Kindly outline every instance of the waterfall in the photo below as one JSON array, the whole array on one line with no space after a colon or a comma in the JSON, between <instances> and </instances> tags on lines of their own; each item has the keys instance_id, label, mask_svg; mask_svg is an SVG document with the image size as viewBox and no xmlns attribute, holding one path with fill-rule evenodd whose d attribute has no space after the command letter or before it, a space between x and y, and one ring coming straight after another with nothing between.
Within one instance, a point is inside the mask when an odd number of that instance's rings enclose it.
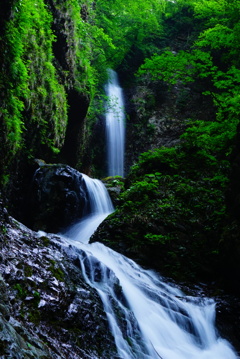
<instances>
[{"instance_id":1,"label":"waterfall","mask_svg":"<svg viewBox=\"0 0 240 359\"><path fill-rule=\"evenodd\" d=\"M66 242L75 248L80 260L83 274L87 283L96 289L102 301L109 323L110 330L114 336L119 359L237 359L238 357L230 343L219 336L215 328L215 303L212 299L187 296L181 291L168 284L158 275L152 271L144 270L133 261L99 243L88 244L87 236L92 234L103 218L113 211L113 207L102 182L84 176L92 212L82 221L71 228L65 235Z\"/></svg>"},{"instance_id":2,"label":"waterfall","mask_svg":"<svg viewBox=\"0 0 240 359\"><path fill-rule=\"evenodd\" d=\"M125 126L124 105L122 89L119 85L117 75L113 70L109 69L109 80L105 88L106 95L108 96L108 99L106 107L106 123L107 145L107 151L108 173L109 176L116 176L114 175L124 176L124 157L125 135Z\"/></svg>"},{"instance_id":3,"label":"waterfall","mask_svg":"<svg viewBox=\"0 0 240 359\"><path fill-rule=\"evenodd\" d=\"M81 220L69 228L64 232L64 235L72 239L72 240L87 243L89 239L94 232L98 226L114 209L111 200L105 187L101 181L96 179L92 179L86 175L82 173L82 177L85 182L87 190L88 198L88 203L86 207L85 213L90 212L84 216Z\"/></svg>"}]
</instances>

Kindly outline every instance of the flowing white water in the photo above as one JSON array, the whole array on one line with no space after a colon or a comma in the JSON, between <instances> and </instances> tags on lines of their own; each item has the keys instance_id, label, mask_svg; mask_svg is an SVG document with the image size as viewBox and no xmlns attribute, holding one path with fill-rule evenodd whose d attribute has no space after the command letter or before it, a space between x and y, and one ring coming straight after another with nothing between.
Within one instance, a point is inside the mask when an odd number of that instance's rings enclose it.
<instances>
[{"instance_id":1,"label":"flowing white water","mask_svg":"<svg viewBox=\"0 0 240 359\"><path fill-rule=\"evenodd\" d=\"M229 343L218 336L215 327L215 302L211 299L185 296L180 290L169 285L161 278L153 272L144 270L131 260L119 254L99 243L88 244L85 231L85 227L86 222L81 222L79 228L76 224L72 230L67 233L67 242L76 248L76 252L78 252L83 272L86 282L97 290L102 300L108 319L111 331L114 336L119 358L124 359L234 359L239 358ZM97 221L90 222L96 217L99 210L99 216L106 217L113 209L111 202L103 185L100 181L90 179L84 175L92 203L93 217L90 215L87 232L92 234L98 226Z\"/></svg>"},{"instance_id":2,"label":"flowing white water","mask_svg":"<svg viewBox=\"0 0 240 359\"><path fill-rule=\"evenodd\" d=\"M109 214L113 212L114 208L112 204L111 200L105 187L101 181L96 179L93 179L84 174L82 174L84 180L87 188L88 198L89 203L88 210L90 213L86 215L83 219L66 230L65 235L75 241L79 241L83 243L88 243L89 239L94 232L98 226Z\"/></svg>"},{"instance_id":3,"label":"flowing white water","mask_svg":"<svg viewBox=\"0 0 240 359\"><path fill-rule=\"evenodd\" d=\"M119 175L120 176L124 176L124 158L125 136L125 123L124 106L123 93L121 88L119 85L117 75L113 70L109 69L109 80L105 88L106 95L108 96L108 101L106 107L106 123L107 145L108 167L108 175L111 176Z\"/></svg>"}]
</instances>

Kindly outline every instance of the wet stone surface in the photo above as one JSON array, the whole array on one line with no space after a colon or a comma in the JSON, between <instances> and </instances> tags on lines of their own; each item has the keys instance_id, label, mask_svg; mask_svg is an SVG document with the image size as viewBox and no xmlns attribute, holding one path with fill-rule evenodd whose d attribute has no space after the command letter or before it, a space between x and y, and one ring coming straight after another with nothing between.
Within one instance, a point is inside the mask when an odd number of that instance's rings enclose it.
<instances>
[{"instance_id":1,"label":"wet stone surface","mask_svg":"<svg viewBox=\"0 0 240 359\"><path fill-rule=\"evenodd\" d=\"M26 199L27 203L27 208L25 218L22 222L35 231L40 229L47 232L57 233L73 223L78 219L81 218L88 205L88 200L86 192L86 187L81 173L67 165L59 164L41 164L39 168L36 171Z\"/></svg>"},{"instance_id":2,"label":"wet stone surface","mask_svg":"<svg viewBox=\"0 0 240 359\"><path fill-rule=\"evenodd\" d=\"M109 332L106 316L103 311L102 304L96 292L84 282L82 275L78 256L74 250L63 242L60 237L52 235L46 235L42 232L37 233L32 231L10 217L7 222L1 220L0 246L1 250L0 261L0 359L23 358L59 359L98 358L112 358L117 357L113 338Z\"/></svg>"}]
</instances>

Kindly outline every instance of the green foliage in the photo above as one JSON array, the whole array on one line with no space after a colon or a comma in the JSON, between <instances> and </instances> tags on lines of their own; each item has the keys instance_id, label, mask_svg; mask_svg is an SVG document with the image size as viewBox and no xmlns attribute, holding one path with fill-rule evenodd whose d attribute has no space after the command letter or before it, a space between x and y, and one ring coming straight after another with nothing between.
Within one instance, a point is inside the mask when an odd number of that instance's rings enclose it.
<instances>
[{"instance_id":1,"label":"green foliage","mask_svg":"<svg viewBox=\"0 0 240 359\"><path fill-rule=\"evenodd\" d=\"M3 30L4 36L1 46L3 63L0 81L1 94L3 98L0 114L1 118L1 143L3 152L0 167L4 177L1 178L1 184L5 184L8 168L17 156L22 156L26 150L26 158L42 156L48 158L58 154L64 142L68 118L68 101L66 93L70 88L74 88L86 96L93 97L100 82L102 83L106 77L105 72L102 67L107 68L104 52L104 47L112 46L110 37L94 24L94 12L91 1L69 0L65 2L53 1L50 8L44 0L15 0L11 13L11 18L7 21ZM62 27L59 31L66 37L66 46L63 50L63 55L66 55L66 68L61 68L54 57L53 48L57 40L52 29L60 19L53 19L49 9L60 17ZM85 15L87 21L82 20Z\"/></svg>"},{"instance_id":2,"label":"green foliage","mask_svg":"<svg viewBox=\"0 0 240 359\"><path fill-rule=\"evenodd\" d=\"M166 267L174 263L176 269L180 268L181 257L189 256L192 267L195 260L200 261L202 253L208 252L217 255L219 251L218 242L219 229L226 214L224 197L229 175L229 158L239 122L240 106L240 69L239 64L240 2L235 0L180 0L172 1L146 0L139 5L138 0L99 0L94 3L90 0L54 0L47 6L45 0L15 0L11 15L5 26L1 45L3 63L0 84L3 99L1 110L1 142L4 154L1 169L8 165L17 153L26 149L29 157L48 151L52 154L58 154L64 142L67 123L68 102L66 92L73 89L89 99L88 121L84 135L89 135L97 114L101 113L106 101L99 94L107 76L107 68L119 66L130 59L139 57L138 64L146 57L144 64L138 70L138 81L145 83L145 94L135 99L142 122L147 123L152 106L157 105L158 98L152 89L163 83L171 89L185 86L185 102L191 89L211 98L216 114L209 120L188 120L188 128L182 136L180 145L170 148L161 148L142 153L137 164L133 166L126 181L116 177L107 180L109 186L119 187L120 193L125 185L125 191L120 194L120 205L109 221L131 227L125 234L129 247L145 249L146 245L158 249L156 253L162 252L170 262L165 262ZM57 40L52 29L59 30L50 12L50 5L52 11L60 16L58 26L62 26L61 33L65 38L65 64L63 68L54 57L53 47ZM65 274L51 262L49 270L61 281ZM18 295L25 296L23 288L16 286ZM2 184L7 183L9 176L3 172ZM147 134L154 132L153 125L148 125ZM180 40L184 44L181 51L179 44ZM26 268L26 276L30 270Z\"/></svg>"},{"instance_id":3,"label":"green foliage","mask_svg":"<svg viewBox=\"0 0 240 359\"><path fill-rule=\"evenodd\" d=\"M34 132L31 126L38 126L40 141L50 147L53 146L61 147L65 134L67 119L67 106L65 90L59 82L57 78L56 70L53 64L52 44L54 40L54 36L51 29L52 18L43 1L44 0L38 0L34 2L30 0L24 0L22 1L15 1L15 6L11 19L6 25L6 35L5 42L6 50L3 56L6 70L2 74L2 81L4 85L5 96L2 108L6 134L6 140L11 150L12 156L14 155L20 146L26 131ZM31 113L30 122L25 121L26 112Z\"/></svg>"},{"instance_id":4,"label":"green foliage","mask_svg":"<svg viewBox=\"0 0 240 359\"><path fill-rule=\"evenodd\" d=\"M228 162L215 157L211 153L212 148L208 147L209 139L200 138L198 143L192 144L192 138L186 136L184 143L177 148L162 148L144 153L140 156L139 161L132 169L127 180L128 187L120 196L122 200L115 214L109 219L110 225L122 229L119 240L123 237L129 252L146 254L149 258L149 262L155 262L158 269L164 272L170 270L171 275L180 278L182 272L191 279L199 269L199 264L212 259L213 252L216 260L219 249L219 232L226 215L224 192L228 183ZM199 138L196 134L195 142Z\"/></svg>"},{"instance_id":5,"label":"green foliage","mask_svg":"<svg viewBox=\"0 0 240 359\"><path fill-rule=\"evenodd\" d=\"M210 243L202 241L202 247L212 245L212 253L219 253L218 238L211 233L217 229L220 233L222 223L226 217L225 198L225 192L229 179L229 166L228 157L232 151L239 121L240 92L239 61L239 36L240 32L239 19L232 11L233 6L239 14L239 1L211 1L194 1L191 6L195 17L200 22L198 35L185 51L173 51L165 50L145 60L137 74L140 80L149 83L162 81L170 87L178 85L187 86L202 92L203 95L211 97L216 110L216 116L210 120L206 121L202 120L188 121L188 128L182 136L182 145L172 149L159 149L141 155L138 164L134 167L130 176L130 181L135 181L145 173L156 170L163 173L162 181L166 183L166 173L171 176L171 181L162 192L164 197L167 196L167 205L170 205L170 211L161 204L156 213L164 217L164 223L180 223L180 218L186 218L195 239L202 238L201 231ZM147 240L153 236L152 243L157 243L157 236L169 233L169 229L164 233L150 231L143 237ZM178 1L174 17L178 10L182 14L183 6L188 6L186 1ZM172 243L176 243L180 231L171 228L170 233L175 235ZM192 246L192 256L197 249L201 253L200 247ZM174 10L167 18L170 19ZM185 223L185 228L189 228Z\"/></svg>"},{"instance_id":6,"label":"green foliage","mask_svg":"<svg viewBox=\"0 0 240 359\"><path fill-rule=\"evenodd\" d=\"M111 47L106 48L107 59L110 67L115 67L120 64L133 45L145 53L147 53L154 43L154 39L158 38L161 33L161 23L160 25L161 16L165 9L166 1L149 0L142 2L140 7L138 1L134 0L128 1L124 0L110 1L101 0L97 2L96 17L96 23L98 27L103 29L104 33L108 35L115 47Z\"/></svg>"},{"instance_id":7,"label":"green foliage","mask_svg":"<svg viewBox=\"0 0 240 359\"><path fill-rule=\"evenodd\" d=\"M237 1L233 0L195 0L193 2L195 14L195 18L203 19L206 27L210 27L215 25L219 23L223 25L227 25L239 20L240 5L238 0Z\"/></svg>"},{"instance_id":8,"label":"green foliage","mask_svg":"<svg viewBox=\"0 0 240 359\"><path fill-rule=\"evenodd\" d=\"M168 239L168 237L161 234L156 234L148 233L145 235L145 239L151 242L161 242L161 244L165 244Z\"/></svg>"},{"instance_id":9,"label":"green foliage","mask_svg":"<svg viewBox=\"0 0 240 359\"><path fill-rule=\"evenodd\" d=\"M104 80L104 71L102 71L102 67L107 68L104 47L112 47L111 39L104 33L102 29L96 26L93 20L95 16L91 1L67 0L65 5L69 14L69 17L72 24L72 30L70 34L68 34L69 48L69 57L70 67L75 84L77 90L88 95L92 98L95 94L98 84ZM83 21L81 14L83 7L91 20L92 21Z\"/></svg>"},{"instance_id":10,"label":"green foliage","mask_svg":"<svg viewBox=\"0 0 240 359\"><path fill-rule=\"evenodd\" d=\"M217 166L219 158L215 157L217 154L223 158L231 153L232 149L232 143L236 133L238 120L236 119L233 121L226 120L218 121L194 121L192 125L186 131L181 137L186 141L183 146L190 148L198 148L198 154L200 150L204 152L207 157L215 161Z\"/></svg>"},{"instance_id":11,"label":"green foliage","mask_svg":"<svg viewBox=\"0 0 240 359\"><path fill-rule=\"evenodd\" d=\"M211 96L216 107L218 119L222 120L226 115L231 120L235 121L239 114L239 94L240 90L239 61L239 45L240 23L239 18L234 15L233 7L237 14L240 10L239 2L210 0L212 1L195 1L192 5L195 17L204 21L204 25L209 27L199 31L198 38L188 51L181 51L175 52L167 50L146 59L144 64L140 68L137 75L154 81L163 81L169 85L196 83L201 84L203 94ZM177 10L180 11L182 6L187 4L187 1L177 1Z\"/></svg>"},{"instance_id":12,"label":"green foliage","mask_svg":"<svg viewBox=\"0 0 240 359\"><path fill-rule=\"evenodd\" d=\"M198 46L203 47L207 46L211 48L212 49L231 48L233 47L234 39L234 35L233 30L221 24L216 24L213 28L209 28L202 33L201 33L197 42Z\"/></svg>"},{"instance_id":13,"label":"green foliage","mask_svg":"<svg viewBox=\"0 0 240 359\"><path fill-rule=\"evenodd\" d=\"M153 81L159 80L163 80L170 84L176 84L183 76L183 72L186 76L184 78L184 82L192 82L193 80L192 75L194 70L191 68L189 66L190 55L182 51L177 55L173 52L169 51L165 51L162 55L155 55L148 59L146 59L144 64L140 68L137 75L141 76L145 74L150 74Z\"/></svg>"},{"instance_id":14,"label":"green foliage","mask_svg":"<svg viewBox=\"0 0 240 359\"><path fill-rule=\"evenodd\" d=\"M156 148L155 150L151 150L143 153L139 156L139 160L137 164L132 167L130 174L130 178L135 175L141 173L139 174L146 173L152 173L156 172L156 174L166 169L171 172L171 168L172 169L176 168L178 159L178 152L179 154L178 148L173 147L169 148L162 147L160 148Z\"/></svg>"},{"instance_id":15,"label":"green foliage","mask_svg":"<svg viewBox=\"0 0 240 359\"><path fill-rule=\"evenodd\" d=\"M104 178L102 180L106 186L107 187L116 187L123 188L124 186L124 181L123 177L116 175L117 176L112 176Z\"/></svg>"},{"instance_id":16,"label":"green foliage","mask_svg":"<svg viewBox=\"0 0 240 359\"><path fill-rule=\"evenodd\" d=\"M160 271L170 271L171 275L178 277L183 273L190 278L210 261L214 266L219 257L220 249L219 240L222 226L226 218L225 192L229 183L229 160L228 156L232 149L238 118L229 115L229 105L228 113L223 111L223 106L219 107L217 117L211 120L188 120L188 126L179 145L169 148L161 147L141 154L138 161L132 168L126 180L126 189L121 195L122 200L115 214L108 220L115 226L122 228L121 234L116 236L118 242L123 237L129 251L136 256L147 255ZM195 48L192 52L180 52L176 54L170 52L154 57L166 66L165 71L157 73L159 69L153 61L151 70L169 84L181 82L181 76L190 66L187 80L194 82L197 73L198 79L211 77L215 83L217 89L217 75L221 72L214 64L213 56L202 49ZM219 83L223 90L225 85L229 91L234 88L233 81L237 81L237 76L230 76L229 83ZM172 75L173 66L178 66L179 71ZM216 90L216 96L224 95Z\"/></svg>"}]
</instances>

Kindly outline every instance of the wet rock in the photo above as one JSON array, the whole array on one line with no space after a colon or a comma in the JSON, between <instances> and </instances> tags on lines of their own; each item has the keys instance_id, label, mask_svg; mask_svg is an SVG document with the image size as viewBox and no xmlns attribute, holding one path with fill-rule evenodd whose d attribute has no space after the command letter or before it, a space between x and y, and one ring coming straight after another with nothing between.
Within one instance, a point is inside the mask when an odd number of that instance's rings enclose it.
<instances>
[{"instance_id":1,"label":"wet rock","mask_svg":"<svg viewBox=\"0 0 240 359\"><path fill-rule=\"evenodd\" d=\"M29 204L25 222L29 227L35 230L43 230L48 232L57 233L81 217L87 203L87 197L85 188L85 184L80 173L69 166L54 164L52 165L42 164L35 173L29 193Z\"/></svg>"},{"instance_id":2,"label":"wet rock","mask_svg":"<svg viewBox=\"0 0 240 359\"><path fill-rule=\"evenodd\" d=\"M107 177L102 179L102 181L106 187L112 202L114 206L117 206L120 202L119 197L122 192L124 188L125 178L124 178L120 176L114 176L112 177Z\"/></svg>"},{"instance_id":3,"label":"wet rock","mask_svg":"<svg viewBox=\"0 0 240 359\"><path fill-rule=\"evenodd\" d=\"M227 295L220 296L220 295L215 298L216 302L216 310L217 314L216 319L218 329L221 335L230 341L237 351L240 353L240 340L239 342L240 334L240 325L239 327L240 319L240 305L239 298L235 296Z\"/></svg>"},{"instance_id":4,"label":"wet rock","mask_svg":"<svg viewBox=\"0 0 240 359\"><path fill-rule=\"evenodd\" d=\"M0 264L0 355L1 359L25 358L44 359L87 359L101 358L108 359L116 357L116 351L113 338L108 329L108 322L99 297L95 290L85 283L82 275L77 252L63 241L64 239L54 235L47 235L42 232L33 232L18 222L10 218L9 223L5 223L4 244L0 244L3 260Z\"/></svg>"}]
</instances>

